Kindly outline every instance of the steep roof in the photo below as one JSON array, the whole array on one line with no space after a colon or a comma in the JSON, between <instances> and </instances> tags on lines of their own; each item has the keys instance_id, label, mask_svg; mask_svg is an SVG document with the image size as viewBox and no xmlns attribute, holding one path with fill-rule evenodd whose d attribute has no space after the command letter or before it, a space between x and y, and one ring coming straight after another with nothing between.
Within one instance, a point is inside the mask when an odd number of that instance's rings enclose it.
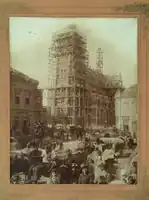
<instances>
[{"instance_id":1,"label":"steep roof","mask_svg":"<svg viewBox=\"0 0 149 200\"><path fill-rule=\"evenodd\" d=\"M24 80L25 81L30 82L34 84L37 84L38 86L39 82L37 80L33 79L19 71L13 68L10 68L10 71L12 75L17 76Z\"/></svg>"},{"instance_id":2,"label":"steep roof","mask_svg":"<svg viewBox=\"0 0 149 200\"><path fill-rule=\"evenodd\" d=\"M121 79L121 74L117 74L119 75L116 74L114 75L105 75L107 80L107 85L108 83L107 87L112 88L112 87L119 88L123 88L122 77Z\"/></svg>"},{"instance_id":3,"label":"steep roof","mask_svg":"<svg viewBox=\"0 0 149 200\"><path fill-rule=\"evenodd\" d=\"M137 90L138 92L137 84L133 85L131 87L127 88L122 92L120 97L123 98L136 98L137 96Z\"/></svg>"}]
</instances>

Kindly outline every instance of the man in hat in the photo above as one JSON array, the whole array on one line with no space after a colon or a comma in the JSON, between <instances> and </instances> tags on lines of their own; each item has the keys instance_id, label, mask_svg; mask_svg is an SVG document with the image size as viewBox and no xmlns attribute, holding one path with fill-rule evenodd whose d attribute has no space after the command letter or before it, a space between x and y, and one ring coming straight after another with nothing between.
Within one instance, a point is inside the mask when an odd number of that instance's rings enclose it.
<instances>
[{"instance_id":1,"label":"man in hat","mask_svg":"<svg viewBox=\"0 0 149 200\"><path fill-rule=\"evenodd\" d=\"M82 166L82 173L80 174L78 183L81 184L93 184L94 177L93 176L91 173L89 173L87 165L83 165L85 166Z\"/></svg>"},{"instance_id":2,"label":"man in hat","mask_svg":"<svg viewBox=\"0 0 149 200\"><path fill-rule=\"evenodd\" d=\"M68 161L64 160L61 166L60 167L60 184L71 184L72 180L72 171L71 167L68 163Z\"/></svg>"},{"instance_id":3,"label":"man in hat","mask_svg":"<svg viewBox=\"0 0 149 200\"><path fill-rule=\"evenodd\" d=\"M115 156L114 149L113 151L112 145L110 142L107 147L107 150L106 148L102 155L102 159L104 163L105 169L110 175L110 180L112 178L113 170Z\"/></svg>"},{"instance_id":4,"label":"man in hat","mask_svg":"<svg viewBox=\"0 0 149 200\"><path fill-rule=\"evenodd\" d=\"M94 176L95 171L95 167L94 160L92 158L88 158L87 162L88 168L89 173L92 174L93 178Z\"/></svg>"},{"instance_id":5,"label":"man in hat","mask_svg":"<svg viewBox=\"0 0 149 200\"><path fill-rule=\"evenodd\" d=\"M74 161L76 160L73 160L71 164L72 174L72 182L73 184L77 184L78 182L79 177L80 175L81 169L79 165Z\"/></svg>"}]
</instances>

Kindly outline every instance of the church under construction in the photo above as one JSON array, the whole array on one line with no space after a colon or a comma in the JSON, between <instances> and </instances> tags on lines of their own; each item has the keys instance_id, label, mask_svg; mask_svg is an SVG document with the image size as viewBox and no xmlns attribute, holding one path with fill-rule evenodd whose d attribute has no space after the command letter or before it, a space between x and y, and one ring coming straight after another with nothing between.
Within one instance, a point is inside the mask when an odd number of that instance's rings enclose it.
<instances>
[{"instance_id":1,"label":"church under construction","mask_svg":"<svg viewBox=\"0 0 149 200\"><path fill-rule=\"evenodd\" d=\"M75 25L69 25L63 32L57 33L53 36L53 40L52 45L49 51L49 58L50 62L49 69L49 81L54 83L50 86L49 84L49 101L52 101L51 107L52 115L59 116L67 116L67 124L75 124L83 126L85 128L97 128L105 126L110 126L115 125L115 94L122 86L122 81L120 75L113 76L108 76L103 74L103 53L101 48L97 49L97 62L96 66L89 66L89 54L87 50L87 40L79 31ZM54 68L54 72L50 71Z\"/></svg>"}]
</instances>

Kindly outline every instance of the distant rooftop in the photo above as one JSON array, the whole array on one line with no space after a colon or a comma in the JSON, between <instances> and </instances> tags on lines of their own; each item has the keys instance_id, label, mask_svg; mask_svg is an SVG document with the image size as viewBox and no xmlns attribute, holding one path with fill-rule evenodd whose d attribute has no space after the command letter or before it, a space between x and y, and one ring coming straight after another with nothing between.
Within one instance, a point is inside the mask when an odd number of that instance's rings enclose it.
<instances>
[{"instance_id":1,"label":"distant rooftop","mask_svg":"<svg viewBox=\"0 0 149 200\"><path fill-rule=\"evenodd\" d=\"M120 97L123 98L136 98L137 97L138 87L137 89L137 84L132 85L131 87L127 88L122 92Z\"/></svg>"},{"instance_id":2,"label":"distant rooftop","mask_svg":"<svg viewBox=\"0 0 149 200\"><path fill-rule=\"evenodd\" d=\"M10 71L12 75L18 76L26 81L28 81L34 84L37 84L38 86L39 82L38 81L32 78L31 78L28 76L17 70L13 68L10 68Z\"/></svg>"}]
</instances>

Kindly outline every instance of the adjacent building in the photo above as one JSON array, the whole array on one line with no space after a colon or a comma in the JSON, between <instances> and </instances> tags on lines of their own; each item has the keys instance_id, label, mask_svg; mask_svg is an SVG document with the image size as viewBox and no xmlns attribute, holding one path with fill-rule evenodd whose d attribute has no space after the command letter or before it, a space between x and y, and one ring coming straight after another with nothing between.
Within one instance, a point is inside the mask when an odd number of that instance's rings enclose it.
<instances>
[{"instance_id":1,"label":"adjacent building","mask_svg":"<svg viewBox=\"0 0 149 200\"><path fill-rule=\"evenodd\" d=\"M126 132L136 133L137 131L137 115L138 117L137 108L137 85L134 85L124 90L117 92L115 96L115 102L116 120L116 126L117 128L125 131Z\"/></svg>"},{"instance_id":2,"label":"adjacent building","mask_svg":"<svg viewBox=\"0 0 149 200\"><path fill-rule=\"evenodd\" d=\"M60 33L55 34L53 37L53 41L52 46L49 53L50 65L51 68L55 68L55 72L53 77L55 77L53 86L48 89L47 98L50 102L49 104L51 108L52 114L59 116L68 116L68 124L78 124L90 128L98 128L102 126L110 126L115 125L115 101L114 97L118 89L122 87L121 75L111 76L107 76L103 74L103 53L100 47L97 51L97 65L92 67L97 69L91 69L88 62L89 58L87 48L87 41L85 37L81 34L75 25L69 25L65 30Z\"/></svg>"},{"instance_id":3,"label":"adjacent building","mask_svg":"<svg viewBox=\"0 0 149 200\"><path fill-rule=\"evenodd\" d=\"M42 106L42 90L38 89L38 81L35 80L16 70L11 68L10 71L10 84L11 82L10 91L10 119L11 127L15 133L22 134L28 134L29 130L31 130L35 121L40 121L45 120L45 111Z\"/></svg>"}]
</instances>

